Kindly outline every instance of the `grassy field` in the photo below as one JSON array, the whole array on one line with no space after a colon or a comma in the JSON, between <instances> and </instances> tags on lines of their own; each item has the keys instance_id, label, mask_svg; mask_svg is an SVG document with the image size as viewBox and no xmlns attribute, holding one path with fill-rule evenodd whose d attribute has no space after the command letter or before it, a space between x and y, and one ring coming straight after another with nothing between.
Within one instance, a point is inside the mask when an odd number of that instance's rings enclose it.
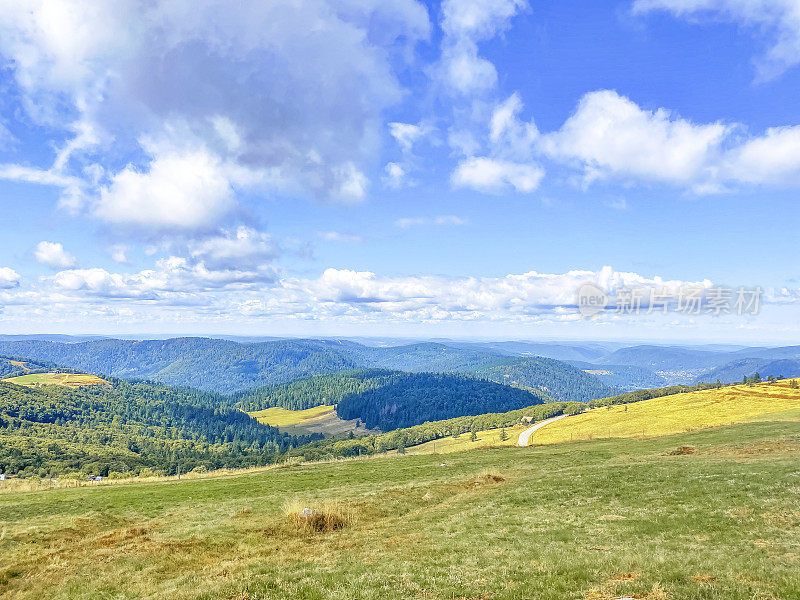
<instances>
[{"instance_id":1,"label":"grassy field","mask_svg":"<svg viewBox=\"0 0 800 600\"><path fill-rule=\"evenodd\" d=\"M16 384L28 386L41 385L60 385L70 387L79 387L85 385L93 385L107 383L107 381L94 375L84 374L60 373L34 373L5 379L4 381L8 381Z\"/></svg>"},{"instance_id":2,"label":"grassy field","mask_svg":"<svg viewBox=\"0 0 800 600\"><path fill-rule=\"evenodd\" d=\"M625 438L641 436L659 436L722 425L758 420L800 420L800 389L791 389L787 380L771 384L765 383L753 386L741 385L661 397L630 404L599 408L555 422L534 433L530 439L530 444L545 444L610 437Z\"/></svg>"},{"instance_id":3,"label":"grassy field","mask_svg":"<svg viewBox=\"0 0 800 600\"><path fill-rule=\"evenodd\" d=\"M516 445L520 433L531 425L526 424L505 428L507 439L502 441L502 428L480 431L476 433L477 440L472 441L470 433L462 433L458 438L446 437L406 448L407 454L443 453L451 453L488 447L505 446L512 446Z\"/></svg>"},{"instance_id":4,"label":"grassy field","mask_svg":"<svg viewBox=\"0 0 800 600\"><path fill-rule=\"evenodd\" d=\"M731 426L652 439L601 440L524 448L497 448L442 455L395 456L291 467L212 479L128 484L0 495L0 596L9 599L155 599L184 600L325 599L372 600L385 599L606 600L611 598L768 600L797 598L800 587L800 422L766 422ZM341 515L341 529L319 534L287 517L286 506L325 509ZM682 446L694 446L692 454L673 454Z\"/></svg>"},{"instance_id":5,"label":"grassy field","mask_svg":"<svg viewBox=\"0 0 800 600\"><path fill-rule=\"evenodd\" d=\"M343 420L336 414L334 406L325 405L297 411L276 407L248 413L262 423L277 427L282 431L294 435L303 435L311 433L321 433L327 436L339 435L351 432L358 434L376 433L376 431L366 429L365 427L356 425L356 420Z\"/></svg>"}]
</instances>

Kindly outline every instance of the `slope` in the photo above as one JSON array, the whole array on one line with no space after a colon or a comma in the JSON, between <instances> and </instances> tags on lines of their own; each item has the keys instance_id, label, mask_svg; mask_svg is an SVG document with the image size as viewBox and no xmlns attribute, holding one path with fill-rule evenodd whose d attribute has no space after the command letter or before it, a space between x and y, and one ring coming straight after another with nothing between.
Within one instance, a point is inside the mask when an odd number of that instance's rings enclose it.
<instances>
[{"instance_id":1,"label":"slope","mask_svg":"<svg viewBox=\"0 0 800 600\"><path fill-rule=\"evenodd\" d=\"M753 386L745 385L733 386L665 396L628 404L596 408L554 423L538 431L530 440L530 444L547 444L601 438L655 436L669 435L681 432L755 420L800 420L800 389L791 387L790 381L780 381L772 384L766 383Z\"/></svg>"}]
</instances>

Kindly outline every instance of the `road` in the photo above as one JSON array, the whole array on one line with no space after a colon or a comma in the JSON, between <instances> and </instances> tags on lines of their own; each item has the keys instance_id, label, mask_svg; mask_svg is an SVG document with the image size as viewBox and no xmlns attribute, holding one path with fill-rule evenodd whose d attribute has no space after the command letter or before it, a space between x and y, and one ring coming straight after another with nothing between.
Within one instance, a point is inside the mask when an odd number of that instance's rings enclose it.
<instances>
[{"instance_id":1,"label":"road","mask_svg":"<svg viewBox=\"0 0 800 600\"><path fill-rule=\"evenodd\" d=\"M542 421L525 430L519 435L518 442L518 446L523 447L528 446L530 436L537 430L553 422L568 416L569 415L563 414Z\"/></svg>"}]
</instances>

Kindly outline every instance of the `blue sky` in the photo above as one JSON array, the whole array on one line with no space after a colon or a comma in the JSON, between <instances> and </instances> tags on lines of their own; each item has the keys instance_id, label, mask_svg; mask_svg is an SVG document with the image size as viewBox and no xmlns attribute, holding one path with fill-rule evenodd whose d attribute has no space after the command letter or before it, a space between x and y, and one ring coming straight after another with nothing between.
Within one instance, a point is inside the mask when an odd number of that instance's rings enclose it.
<instances>
[{"instance_id":1,"label":"blue sky","mask_svg":"<svg viewBox=\"0 0 800 600\"><path fill-rule=\"evenodd\" d=\"M10 333L220 333L258 335L372 335L794 343L800 330L797 199L800 183L800 112L797 107L800 54L800 7L791 0L629 0L617 2L486 0L421 3L411 0L302 0L292 4L244 0L234 12L224 2L86 2L54 0L0 6L0 202L7 220L0 252L0 330ZM761 286L764 290L759 315L603 315L584 320L574 306L578 285L590 280L614 297L621 288Z\"/></svg>"}]
</instances>

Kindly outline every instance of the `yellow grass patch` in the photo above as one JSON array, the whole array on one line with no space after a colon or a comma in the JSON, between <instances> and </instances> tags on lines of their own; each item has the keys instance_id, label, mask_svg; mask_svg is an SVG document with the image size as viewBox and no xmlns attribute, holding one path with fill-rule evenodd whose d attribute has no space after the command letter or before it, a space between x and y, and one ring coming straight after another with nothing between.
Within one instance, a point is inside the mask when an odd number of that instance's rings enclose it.
<instances>
[{"instance_id":1,"label":"yellow grass patch","mask_svg":"<svg viewBox=\"0 0 800 600\"><path fill-rule=\"evenodd\" d=\"M95 385L108 383L107 381L94 375L84 374L62 373L35 373L9 378L4 380L20 385L31 387L38 385L59 385L72 388L79 387L86 385Z\"/></svg>"},{"instance_id":2,"label":"yellow grass patch","mask_svg":"<svg viewBox=\"0 0 800 600\"><path fill-rule=\"evenodd\" d=\"M370 430L362 426L357 426L357 420L342 420L335 411L335 406L329 405L322 405L303 410L291 410L278 407L274 407L259 411L247 413L263 424L279 428L283 432L295 435L302 435L312 433L320 433L326 436L334 436L352 431L356 434L380 433L376 430Z\"/></svg>"},{"instance_id":3,"label":"yellow grass patch","mask_svg":"<svg viewBox=\"0 0 800 600\"><path fill-rule=\"evenodd\" d=\"M282 427L306 423L324 418L334 412L335 407L331 405L321 405L316 407L303 410L290 410L278 407L274 407L263 410L247 413L252 417L256 418L260 423L276 427Z\"/></svg>"},{"instance_id":4,"label":"yellow grass patch","mask_svg":"<svg viewBox=\"0 0 800 600\"><path fill-rule=\"evenodd\" d=\"M662 436L711 427L758 420L784 420L786 415L800 414L800 389L791 389L787 380L771 384L766 383L754 386L740 385L667 396L624 405L598 408L557 421L535 432L530 439L530 444L546 444L603 438L621 438Z\"/></svg>"},{"instance_id":5,"label":"yellow grass patch","mask_svg":"<svg viewBox=\"0 0 800 600\"><path fill-rule=\"evenodd\" d=\"M486 447L505 446L516 446L519 434L530 426L529 424L517 425L505 428L507 439L502 441L502 428L480 431L476 433L477 440L472 442L470 432L462 433L458 438L448 437L442 438L407 448L407 454L449 453Z\"/></svg>"}]
</instances>

